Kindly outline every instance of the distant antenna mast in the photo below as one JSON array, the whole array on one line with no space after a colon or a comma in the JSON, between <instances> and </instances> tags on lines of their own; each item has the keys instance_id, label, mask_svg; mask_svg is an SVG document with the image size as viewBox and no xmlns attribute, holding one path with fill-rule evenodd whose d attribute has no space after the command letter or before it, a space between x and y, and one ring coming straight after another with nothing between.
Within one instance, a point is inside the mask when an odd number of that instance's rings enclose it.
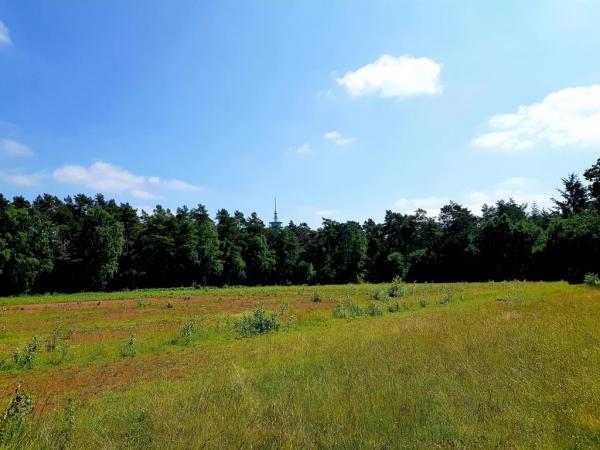
<instances>
[{"instance_id":1,"label":"distant antenna mast","mask_svg":"<svg viewBox=\"0 0 600 450\"><path fill-rule=\"evenodd\" d=\"M269 223L271 228L275 228L277 229L281 228L282 224L283 223L279 221L277 211L277 203L276 198L275 196L274 203L274 216L273 221L272 221Z\"/></svg>"}]
</instances>

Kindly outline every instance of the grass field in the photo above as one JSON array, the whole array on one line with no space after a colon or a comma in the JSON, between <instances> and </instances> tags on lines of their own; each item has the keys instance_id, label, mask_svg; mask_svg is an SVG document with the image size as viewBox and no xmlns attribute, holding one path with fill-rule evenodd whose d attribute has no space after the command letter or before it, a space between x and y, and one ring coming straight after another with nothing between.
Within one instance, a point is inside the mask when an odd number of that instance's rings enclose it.
<instances>
[{"instance_id":1,"label":"grass field","mask_svg":"<svg viewBox=\"0 0 600 450\"><path fill-rule=\"evenodd\" d=\"M240 288L204 290L150 290L113 293L0 298L0 438L6 448L469 448L600 448L600 289L556 283L496 283L406 285L397 297L387 298L388 285ZM1 419L19 383L33 397L33 411L23 418ZM251 313L261 304L267 312L265 324L275 315L277 326L263 334L252 326Z\"/></svg>"}]
</instances>

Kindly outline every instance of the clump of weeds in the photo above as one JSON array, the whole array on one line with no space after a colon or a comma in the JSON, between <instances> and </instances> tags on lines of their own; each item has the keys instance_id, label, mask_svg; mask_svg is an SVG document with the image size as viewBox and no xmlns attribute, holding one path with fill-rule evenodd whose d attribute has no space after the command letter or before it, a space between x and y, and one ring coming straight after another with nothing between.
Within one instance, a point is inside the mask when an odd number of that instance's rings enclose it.
<instances>
[{"instance_id":1,"label":"clump of weeds","mask_svg":"<svg viewBox=\"0 0 600 450\"><path fill-rule=\"evenodd\" d=\"M388 289L388 293L390 297L403 297L406 293L406 287L404 282L401 277L397 276L392 280L392 282L390 288Z\"/></svg>"},{"instance_id":2,"label":"clump of weeds","mask_svg":"<svg viewBox=\"0 0 600 450\"><path fill-rule=\"evenodd\" d=\"M122 357L134 357L137 353L137 346L136 339L134 335L132 335L126 344L121 348L121 352L120 352Z\"/></svg>"},{"instance_id":3,"label":"clump of weeds","mask_svg":"<svg viewBox=\"0 0 600 450\"><path fill-rule=\"evenodd\" d=\"M13 362L16 367L23 369L31 369L35 360L40 349L40 340L38 336L34 336L31 342L27 344L24 348L15 350L12 356Z\"/></svg>"},{"instance_id":4,"label":"clump of weeds","mask_svg":"<svg viewBox=\"0 0 600 450\"><path fill-rule=\"evenodd\" d=\"M174 345L188 346L192 345L195 340L199 338L207 336L207 330L195 321L187 321L182 327L180 331L179 335L171 340L171 344Z\"/></svg>"},{"instance_id":5,"label":"clump of weeds","mask_svg":"<svg viewBox=\"0 0 600 450\"><path fill-rule=\"evenodd\" d=\"M244 338L266 333L278 331L281 326L280 321L275 313L268 314L262 305L254 309L253 314L246 314L240 319L235 322L234 326L239 336Z\"/></svg>"},{"instance_id":6,"label":"clump of weeds","mask_svg":"<svg viewBox=\"0 0 600 450\"><path fill-rule=\"evenodd\" d=\"M368 306L366 310L367 314L371 316L379 316L383 315L383 309L380 304L375 302L371 302Z\"/></svg>"},{"instance_id":7,"label":"clump of weeds","mask_svg":"<svg viewBox=\"0 0 600 450\"><path fill-rule=\"evenodd\" d=\"M0 447L12 441L18 441L24 433L26 418L32 413L34 405L33 400L30 394L19 387L16 390L14 395L5 411L0 414Z\"/></svg>"},{"instance_id":8,"label":"clump of weeds","mask_svg":"<svg viewBox=\"0 0 600 450\"><path fill-rule=\"evenodd\" d=\"M352 319L364 315L363 309L350 297L342 302L337 302L332 312L333 318Z\"/></svg>"}]
</instances>

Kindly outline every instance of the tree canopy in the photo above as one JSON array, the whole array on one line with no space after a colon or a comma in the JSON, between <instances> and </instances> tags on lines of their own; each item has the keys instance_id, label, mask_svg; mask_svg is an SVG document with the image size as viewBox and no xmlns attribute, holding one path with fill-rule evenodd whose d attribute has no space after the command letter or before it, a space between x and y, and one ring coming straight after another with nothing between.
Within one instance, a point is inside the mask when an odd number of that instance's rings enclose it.
<instances>
[{"instance_id":1,"label":"tree canopy","mask_svg":"<svg viewBox=\"0 0 600 450\"><path fill-rule=\"evenodd\" d=\"M387 211L382 224L370 219L361 224L355 221L341 222L325 219L316 231L305 224L290 223L279 229L268 228L254 212L248 216L239 211L218 210L214 221L202 204L190 210L185 206L173 211L157 205L151 214L137 212L130 204L107 200L99 193L94 198L81 194L61 200L45 193L31 202L19 195L10 200L0 194L0 295L10 295L31 292L47 292L203 285L350 283L363 281L382 282L400 276L410 281L463 281L520 279L567 280L579 283L587 272L600 272L600 159L582 175L583 181L574 173L563 178L558 199L553 199L554 209L547 210L516 203L513 199L500 200L492 205L484 205L480 215L453 201L442 207L437 217L429 217L423 209L410 214Z\"/></svg>"}]
</instances>

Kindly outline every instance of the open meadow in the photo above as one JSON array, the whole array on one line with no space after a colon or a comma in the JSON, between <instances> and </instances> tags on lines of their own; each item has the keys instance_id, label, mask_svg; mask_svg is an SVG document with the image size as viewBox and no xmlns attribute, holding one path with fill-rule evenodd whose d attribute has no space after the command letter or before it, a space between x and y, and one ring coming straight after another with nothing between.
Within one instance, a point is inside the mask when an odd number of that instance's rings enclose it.
<instances>
[{"instance_id":1,"label":"open meadow","mask_svg":"<svg viewBox=\"0 0 600 450\"><path fill-rule=\"evenodd\" d=\"M554 283L503 282L462 284L368 285L156 290L113 293L4 298L0 300L0 389L2 408L0 435L6 448L435 448L587 448L600 446L600 288ZM20 383L20 401L9 406Z\"/></svg>"}]
</instances>

